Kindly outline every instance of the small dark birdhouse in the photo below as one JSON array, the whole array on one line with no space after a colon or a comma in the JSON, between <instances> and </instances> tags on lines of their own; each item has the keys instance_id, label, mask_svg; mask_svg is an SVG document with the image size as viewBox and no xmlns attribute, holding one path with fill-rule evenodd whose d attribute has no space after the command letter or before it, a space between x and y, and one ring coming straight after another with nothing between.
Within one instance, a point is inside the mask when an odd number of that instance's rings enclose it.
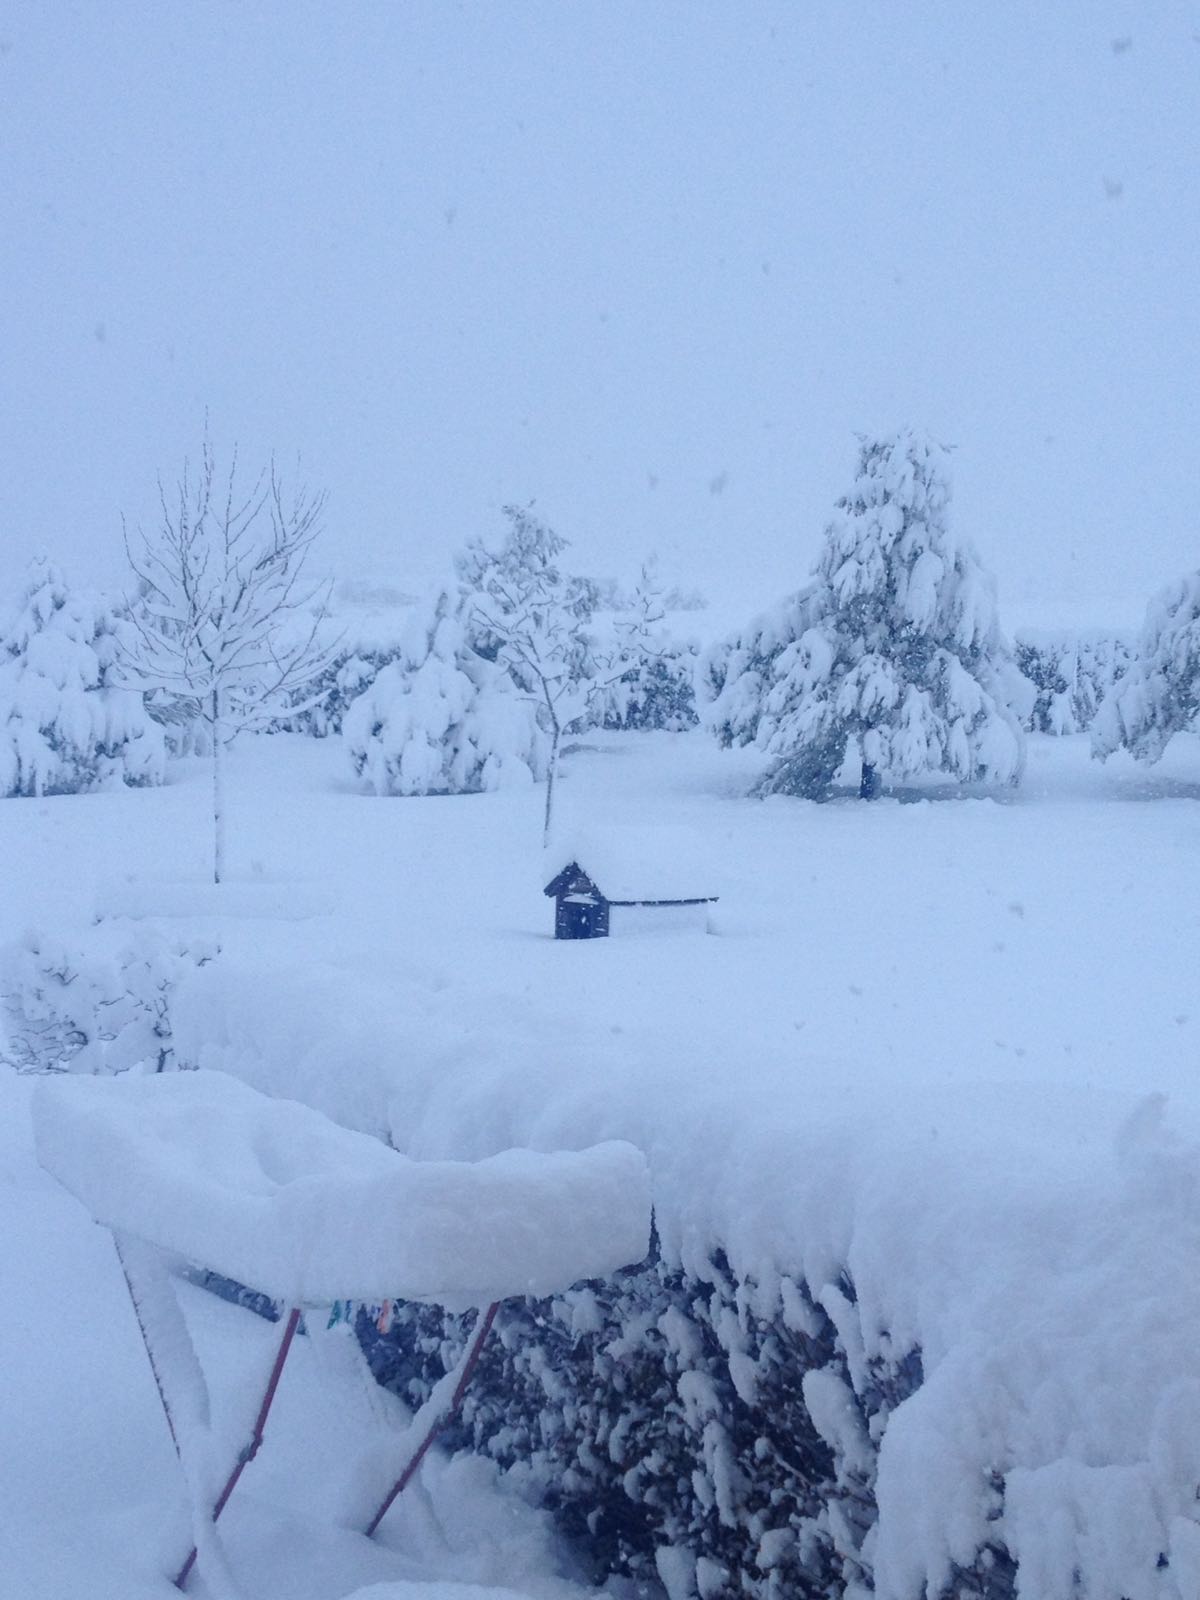
<instances>
[{"instance_id":1,"label":"small dark birdhouse","mask_svg":"<svg viewBox=\"0 0 1200 1600\"><path fill-rule=\"evenodd\" d=\"M556 898L555 939L585 939L608 936L609 932L609 902L579 865L573 860L545 887L545 895Z\"/></svg>"},{"instance_id":2,"label":"small dark birdhouse","mask_svg":"<svg viewBox=\"0 0 1200 1600\"><path fill-rule=\"evenodd\" d=\"M610 932L643 931L706 926L706 908L715 903L717 896L681 893L697 881L690 871L664 863L653 846L639 855L633 841L609 841L608 849L596 848L602 862L601 876L608 892L579 863L579 856L575 854L545 887L544 893L556 900L555 939L587 939L609 936Z\"/></svg>"}]
</instances>

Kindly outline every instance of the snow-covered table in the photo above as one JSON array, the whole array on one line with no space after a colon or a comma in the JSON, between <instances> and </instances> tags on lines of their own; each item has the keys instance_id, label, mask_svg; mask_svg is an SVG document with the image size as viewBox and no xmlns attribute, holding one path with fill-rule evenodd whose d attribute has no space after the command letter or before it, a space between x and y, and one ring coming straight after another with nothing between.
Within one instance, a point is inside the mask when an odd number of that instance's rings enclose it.
<instances>
[{"instance_id":1,"label":"snow-covered table","mask_svg":"<svg viewBox=\"0 0 1200 1600\"><path fill-rule=\"evenodd\" d=\"M181 1588L199 1551L217 1568L223 1561L212 1527L257 1445L303 1308L395 1297L481 1311L463 1358L413 1424L431 1426L366 1530L372 1533L464 1388L499 1302L507 1297L549 1294L643 1258L650 1238L649 1184L644 1159L633 1146L615 1141L577 1152L508 1151L479 1163L414 1162L366 1135L342 1128L307 1106L267 1097L224 1073L199 1071L118 1078L57 1078L40 1085L33 1106L40 1163L113 1234L189 1491L195 1546L175 1577ZM173 1267L200 1266L263 1291L290 1308L251 1436L223 1481L207 1460L208 1390L171 1285Z\"/></svg>"}]
</instances>

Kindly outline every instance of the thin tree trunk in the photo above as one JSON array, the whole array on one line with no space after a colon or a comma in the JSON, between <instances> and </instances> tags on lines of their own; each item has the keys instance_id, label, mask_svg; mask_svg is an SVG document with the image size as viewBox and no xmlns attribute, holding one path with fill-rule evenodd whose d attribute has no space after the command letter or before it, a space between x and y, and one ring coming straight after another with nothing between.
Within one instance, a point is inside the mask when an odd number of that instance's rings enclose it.
<instances>
[{"instance_id":1,"label":"thin tree trunk","mask_svg":"<svg viewBox=\"0 0 1200 1600\"><path fill-rule=\"evenodd\" d=\"M225 803L223 749L223 731L221 721L220 691L215 689L212 695L212 729L213 749L212 753L214 844L214 883L220 884L224 876L225 866Z\"/></svg>"},{"instance_id":2,"label":"thin tree trunk","mask_svg":"<svg viewBox=\"0 0 1200 1600\"><path fill-rule=\"evenodd\" d=\"M871 800L879 796L881 786L877 767L864 761L862 765L859 793L860 799Z\"/></svg>"},{"instance_id":3,"label":"thin tree trunk","mask_svg":"<svg viewBox=\"0 0 1200 1600\"><path fill-rule=\"evenodd\" d=\"M551 751L547 779L545 803L543 842L544 847L549 842L553 813L553 801L561 730L556 720L553 729Z\"/></svg>"}]
</instances>

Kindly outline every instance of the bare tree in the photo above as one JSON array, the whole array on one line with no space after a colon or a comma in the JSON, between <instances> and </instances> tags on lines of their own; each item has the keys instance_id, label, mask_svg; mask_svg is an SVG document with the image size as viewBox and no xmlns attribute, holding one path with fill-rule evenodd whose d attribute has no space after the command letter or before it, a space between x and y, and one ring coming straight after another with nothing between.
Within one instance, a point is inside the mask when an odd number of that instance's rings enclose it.
<instances>
[{"instance_id":1,"label":"bare tree","mask_svg":"<svg viewBox=\"0 0 1200 1600\"><path fill-rule=\"evenodd\" d=\"M239 487L236 448L227 474L218 476L214 450L206 433L197 477L187 465L170 495L159 479L160 518L152 532L139 529L135 549L126 530L125 545L138 586L138 597L129 604L134 631L124 653L126 673L145 690L160 690L189 704L208 730L211 744L215 883L225 874L224 752L240 732L264 728L327 664L330 652L317 642L326 599L315 605L320 587L303 584L304 563L319 530L327 496L302 486L288 495L272 460L245 493Z\"/></svg>"}]
</instances>

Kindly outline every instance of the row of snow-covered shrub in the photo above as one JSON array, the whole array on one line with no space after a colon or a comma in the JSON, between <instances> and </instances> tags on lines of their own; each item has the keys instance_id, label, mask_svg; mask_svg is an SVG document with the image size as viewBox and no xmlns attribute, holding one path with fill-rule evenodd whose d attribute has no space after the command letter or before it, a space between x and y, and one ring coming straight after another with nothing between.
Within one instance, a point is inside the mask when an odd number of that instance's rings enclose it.
<instances>
[{"instance_id":1,"label":"row of snow-covered shrub","mask_svg":"<svg viewBox=\"0 0 1200 1600\"><path fill-rule=\"evenodd\" d=\"M298 606L262 620L259 646L267 662L301 651L315 672L278 699L265 723L257 699L254 725L318 736L345 733L354 770L378 793L431 794L471 792L544 776L550 728L569 691L574 707L570 727L678 729L695 725L694 643L680 643L663 631L660 592L645 579L631 599L567 573L556 562L565 543L527 513L512 511L510 533L496 550L477 543L467 555L503 576L502 593L519 601L502 626L497 615L484 616L465 580L436 594L427 605L382 617L339 619ZM190 677L185 637L140 593L131 604L70 590L58 570L38 560L10 614L0 617L0 796L87 792L110 783L151 784L164 781L166 757L211 752L208 697ZM172 650L169 688L148 670L145 634L164 635ZM247 722L227 706L224 726L227 739ZM531 626L541 657L530 671Z\"/></svg>"},{"instance_id":2,"label":"row of snow-covered shrub","mask_svg":"<svg viewBox=\"0 0 1200 1600\"><path fill-rule=\"evenodd\" d=\"M647 570L631 598L606 597L596 584L569 571L563 562L568 543L524 508L507 507L508 530L499 542L473 541L457 560L458 585L444 589L414 615L394 654L343 713L342 727L355 771L378 794L439 794L472 792L540 778L550 773L562 735L594 727L679 730L697 724L694 672L698 648L669 634L661 592Z\"/></svg>"}]
</instances>

